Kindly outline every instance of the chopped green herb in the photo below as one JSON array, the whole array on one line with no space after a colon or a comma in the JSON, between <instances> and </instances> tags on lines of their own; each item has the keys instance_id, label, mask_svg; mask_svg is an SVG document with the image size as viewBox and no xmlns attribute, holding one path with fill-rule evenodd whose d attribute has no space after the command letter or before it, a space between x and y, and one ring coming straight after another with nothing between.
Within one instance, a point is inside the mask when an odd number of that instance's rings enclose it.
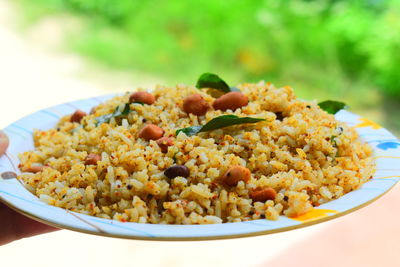
<instances>
[{"instance_id":1,"label":"chopped green herb","mask_svg":"<svg viewBox=\"0 0 400 267\"><path fill-rule=\"evenodd\" d=\"M239 89L235 87L231 87L223 80L217 75L212 73L203 73L199 78L196 84L196 87L200 89L203 88L209 88L214 89L220 91L224 93L234 92L235 91L240 92L240 90ZM215 93L212 94L216 95ZM212 92L212 91L213 90L209 91Z\"/></svg>"},{"instance_id":2,"label":"chopped green herb","mask_svg":"<svg viewBox=\"0 0 400 267\"><path fill-rule=\"evenodd\" d=\"M119 105L114 111L113 113L104 115L96 118L96 126L97 126L103 123L108 123L113 118L119 118L127 116L132 111L130 108L130 103L125 103L122 109L121 109ZM141 102L133 102L135 104L145 105Z\"/></svg>"},{"instance_id":3,"label":"chopped green herb","mask_svg":"<svg viewBox=\"0 0 400 267\"><path fill-rule=\"evenodd\" d=\"M179 129L175 132L177 136L180 132L184 132L187 136L191 136L196 134L200 132L203 132L210 131L238 124L255 123L262 121L265 121L265 119L261 118L243 117L239 117L235 115L222 115L211 120L204 125L202 126L195 126Z\"/></svg>"},{"instance_id":4,"label":"chopped green herb","mask_svg":"<svg viewBox=\"0 0 400 267\"><path fill-rule=\"evenodd\" d=\"M338 101L329 100L318 103L319 107L330 114L336 114L339 110L347 108L347 106L345 103Z\"/></svg>"},{"instance_id":5,"label":"chopped green herb","mask_svg":"<svg viewBox=\"0 0 400 267\"><path fill-rule=\"evenodd\" d=\"M172 157L174 165L176 162L177 164L177 160L176 155L180 152L175 152L173 156Z\"/></svg>"},{"instance_id":6,"label":"chopped green herb","mask_svg":"<svg viewBox=\"0 0 400 267\"><path fill-rule=\"evenodd\" d=\"M337 147L337 144L335 138L338 136L332 135L330 138L330 142L332 143L334 147Z\"/></svg>"},{"instance_id":7,"label":"chopped green herb","mask_svg":"<svg viewBox=\"0 0 400 267\"><path fill-rule=\"evenodd\" d=\"M333 147L337 149L337 150L335 154L336 155L331 155L331 157L335 159L337 157L339 157L339 150L336 139L339 136L333 135L330 138L330 142L332 143Z\"/></svg>"}]
</instances>

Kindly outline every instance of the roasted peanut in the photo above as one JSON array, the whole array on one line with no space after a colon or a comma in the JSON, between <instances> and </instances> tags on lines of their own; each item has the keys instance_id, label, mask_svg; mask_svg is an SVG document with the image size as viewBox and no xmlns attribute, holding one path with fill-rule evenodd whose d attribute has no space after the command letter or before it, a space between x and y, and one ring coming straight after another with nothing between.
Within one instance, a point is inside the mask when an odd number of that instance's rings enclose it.
<instances>
[{"instance_id":1,"label":"roasted peanut","mask_svg":"<svg viewBox=\"0 0 400 267\"><path fill-rule=\"evenodd\" d=\"M101 156L97 154L92 153L88 155L85 159L85 165L96 165L98 161L102 160L101 159Z\"/></svg>"},{"instance_id":2,"label":"roasted peanut","mask_svg":"<svg viewBox=\"0 0 400 267\"><path fill-rule=\"evenodd\" d=\"M187 113L191 113L198 116L201 116L207 113L207 111L210 107L210 105L204 99L200 94L193 94L188 96L184 99L183 106L183 110Z\"/></svg>"},{"instance_id":3,"label":"roasted peanut","mask_svg":"<svg viewBox=\"0 0 400 267\"><path fill-rule=\"evenodd\" d=\"M239 181L243 181L246 183L250 180L251 174L250 170L248 168L238 165L229 168L225 173L222 178L224 183L228 185L229 186L236 186Z\"/></svg>"},{"instance_id":4,"label":"roasted peanut","mask_svg":"<svg viewBox=\"0 0 400 267\"><path fill-rule=\"evenodd\" d=\"M129 99L130 103L137 102L141 102L145 104L151 105L152 104L155 102L155 96L150 93L143 91L138 91L140 92L136 92L132 94L131 94Z\"/></svg>"},{"instance_id":5,"label":"roasted peanut","mask_svg":"<svg viewBox=\"0 0 400 267\"><path fill-rule=\"evenodd\" d=\"M0 131L0 157L5 154L7 149L9 145L9 139L7 135L2 131Z\"/></svg>"},{"instance_id":6,"label":"roasted peanut","mask_svg":"<svg viewBox=\"0 0 400 267\"><path fill-rule=\"evenodd\" d=\"M155 140L159 139L163 136L164 132L164 130L156 125L152 124L149 124L142 128L139 133L139 137L144 139L148 141L149 140Z\"/></svg>"},{"instance_id":7,"label":"roasted peanut","mask_svg":"<svg viewBox=\"0 0 400 267\"><path fill-rule=\"evenodd\" d=\"M190 173L189 169L184 165L173 165L165 170L164 173L168 178L172 179L179 176L184 177L189 177Z\"/></svg>"},{"instance_id":8,"label":"roasted peanut","mask_svg":"<svg viewBox=\"0 0 400 267\"><path fill-rule=\"evenodd\" d=\"M80 122L84 116L85 117L87 115L84 111L80 110L77 110L71 115L70 122L73 122L80 123Z\"/></svg>"},{"instance_id":9,"label":"roasted peanut","mask_svg":"<svg viewBox=\"0 0 400 267\"><path fill-rule=\"evenodd\" d=\"M44 170L45 166L40 166L34 165L36 166L32 166L25 168L21 169L25 172L28 172L35 173L43 171L43 168Z\"/></svg>"},{"instance_id":10,"label":"roasted peanut","mask_svg":"<svg viewBox=\"0 0 400 267\"><path fill-rule=\"evenodd\" d=\"M160 139L156 140L156 142L160 148L163 153L166 153L168 151L168 147L172 145L173 145L173 141L172 138L166 137L161 137Z\"/></svg>"},{"instance_id":11,"label":"roasted peanut","mask_svg":"<svg viewBox=\"0 0 400 267\"><path fill-rule=\"evenodd\" d=\"M220 97L214 101L213 105L214 109L224 111L228 109L233 110L240 108L247 105L248 103L248 98L243 93L239 92L231 92L226 94L225 94Z\"/></svg>"},{"instance_id":12,"label":"roasted peanut","mask_svg":"<svg viewBox=\"0 0 400 267\"><path fill-rule=\"evenodd\" d=\"M250 192L249 194L251 199L255 202L264 202L268 200L274 200L277 194L275 190L273 188L269 187L267 187L267 188L255 190Z\"/></svg>"}]
</instances>

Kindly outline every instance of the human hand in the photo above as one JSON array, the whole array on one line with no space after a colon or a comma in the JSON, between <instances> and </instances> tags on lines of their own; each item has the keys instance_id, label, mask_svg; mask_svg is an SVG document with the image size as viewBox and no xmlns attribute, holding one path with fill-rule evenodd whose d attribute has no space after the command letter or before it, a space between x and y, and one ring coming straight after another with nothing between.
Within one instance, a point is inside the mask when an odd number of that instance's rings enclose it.
<instances>
[{"instance_id":1,"label":"human hand","mask_svg":"<svg viewBox=\"0 0 400 267\"><path fill-rule=\"evenodd\" d=\"M41 223L24 216L13 210L4 204L0 202L0 246L13 241L23 238L50 232L57 230L57 229Z\"/></svg>"},{"instance_id":2,"label":"human hand","mask_svg":"<svg viewBox=\"0 0 400 267\"><path fill-rule=\"evenodd\" d=\"M24 216L13 210L4 204L0 202L0 245L2 245L19 239L36 235L49 232L56 230L56 228L51 227L28 218ZM0 131L0 158L5 153L9 145L9 140L7 136L4 132Z\"/></svg>"}]
</instances>

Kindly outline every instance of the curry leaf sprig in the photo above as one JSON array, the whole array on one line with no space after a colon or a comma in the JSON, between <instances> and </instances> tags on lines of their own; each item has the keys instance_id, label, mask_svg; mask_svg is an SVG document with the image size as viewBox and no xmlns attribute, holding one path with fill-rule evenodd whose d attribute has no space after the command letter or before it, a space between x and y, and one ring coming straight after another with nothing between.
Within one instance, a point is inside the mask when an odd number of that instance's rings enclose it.
<instances>
[{"instance_id":1,"label":"curry leaf sprig","mask_svg":"<svg viewBox=\"0 0 400 267\"><path fill-rule=\"evenodd\" d=\"M113 113L100 116L96 118L95 117L96 123L96 127L103 123L108 123L113 118L118 118L125 117L132 111L130 108L130 103L126 103L121 110L120 106L116 107L116 108ZM141 102L134 102L134 103L142 105L145 105Z\"/></svg>"},{"instance_id":2,"label":"curry leaf sprig","mask_svg":"<svg viewBox=\"0 0 400 267\"><path fill-rule=\"evenodd\" d=\"M256 123L261 121L265 121L266 120L262 118L244 117L239 117L235 115L224 115L214 118L202 126L193 126L185 128L179 129L176 131L176 135L177 135L181 132L185 133L187 136L191 136L195 135L200 132L203 132L210 131L230 126L240 124L252 123Z\"/></svg>"},{"instance_id":3,"label":"curry leaf sprig","mask_svg":"<svg viewBox=\"0 0 400 267\"><path fill-rule=\"evenodd\" d=\"M217 75L212 73L203 73L199 78L196 84L197 89L208 88L215 89L223 93L235 92L240 92L239 88L234 87L230 87L226 82Z\"/></svg>"},{"instance_id":4,"label":"curry leaf sprig","mask_svg":"<svg viewBox=\"0 0 400 267\"><path fill-rule=\"evenodd\" d=\"M339 101L328 100L318 103L319 107L330 114L336 114L339 110L344 109L348 107L345 103Z\"/></svg>"}]
</instances>

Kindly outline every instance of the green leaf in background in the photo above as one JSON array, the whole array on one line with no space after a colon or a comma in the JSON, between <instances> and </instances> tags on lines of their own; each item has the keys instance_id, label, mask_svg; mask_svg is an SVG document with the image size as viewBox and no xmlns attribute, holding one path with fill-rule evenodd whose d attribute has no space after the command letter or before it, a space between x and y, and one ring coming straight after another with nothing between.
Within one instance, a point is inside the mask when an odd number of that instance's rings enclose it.
<instances>
[{"instance_id":1,"label":"green leaf in background","mask_svg":"<svg viewBox=\"0 0 400 267\"><path fill-rule=\"evenodd\" d=\"M261 121L265 121L265 119L261 118L243 117L239 117L235 115L222 115L211 120L204 125L202 126L195 126L179 129L175 132L177 136L180 132L184 132L187 136L191 136L196 134L200 132L210 131L230 126L240 124L252 123L256 123Z\"/></svg>"},{"instance_id":2,"label":"green leaf in background","mask_svg":"<svg viewBox=\"0 0 400 267\"><path fill-rule=\"evenodd\" d=\"M328 100L318 103L319 107L330 114L336 114L339 110L347 108L347 105L344 103L339 101Z\"/></svg>"},{"instance_id":3,"label":"green leaf in background","mask_svg":"<svg viewBox=\"0 0 400 267\"><path fill-rule=\"evenodd\" d=\"M127 116L132 110L130 108L130 103L126 103L123 107L122 110L120 106L117 107L113 113L104 115L96 118L96 126L97 126L103 123L108 123L113 118L118 118ZM142 102L134 102L134 104L137 104L144 105Z\"/></svg>"},{"instance_id":4,"label":"green leaf in background","mask_svg":"<svg viewBox=\"0 0 400 267\"><path fill-rule=\"evenodd\" d=\"M224 93L228 93L234 91L241 91L237 88L233 87L229 87L229 85L217 75L212 73L203 73L199 78L196 84L196 87L200 89L203 88L209 88L216 89L223 92Z\"/></svg>"},{"instance_id":5,"label":"green leaf in background","mask_svg":"<svg viewBox=\"0 0 400 267\"><path fill-rule=\"evenodd\" d=\"M154 1L143 1L121 0L116 1L98 0L15 0L15 11L25 27L33 27L48 15L58 21L58 14L68 14L68 18L79 20L79 29L63 36L63 45L103 66L125 71L127 75L142 77L142 73L174 85L178 81L188 84L195 84L197 77L206 70L212 70L224 77L225 81L257 81L265 79L277 85L290 84L300 99L332 99L344 93L345 88L351 88L346 94L346 104L350 104L354 111L360 113L371 110L372 119L385 118L385 123L400 136L400 63L399 41L400 37L400 21L399 16L400 0L348 0L316 1L304 0L282 1L222 1L204 0L200 6L196 0L182 1L157 1L158 8L154 8ZM147 83L147 79L141 78L137 83Z\"/></svg>"}]
</instances>

